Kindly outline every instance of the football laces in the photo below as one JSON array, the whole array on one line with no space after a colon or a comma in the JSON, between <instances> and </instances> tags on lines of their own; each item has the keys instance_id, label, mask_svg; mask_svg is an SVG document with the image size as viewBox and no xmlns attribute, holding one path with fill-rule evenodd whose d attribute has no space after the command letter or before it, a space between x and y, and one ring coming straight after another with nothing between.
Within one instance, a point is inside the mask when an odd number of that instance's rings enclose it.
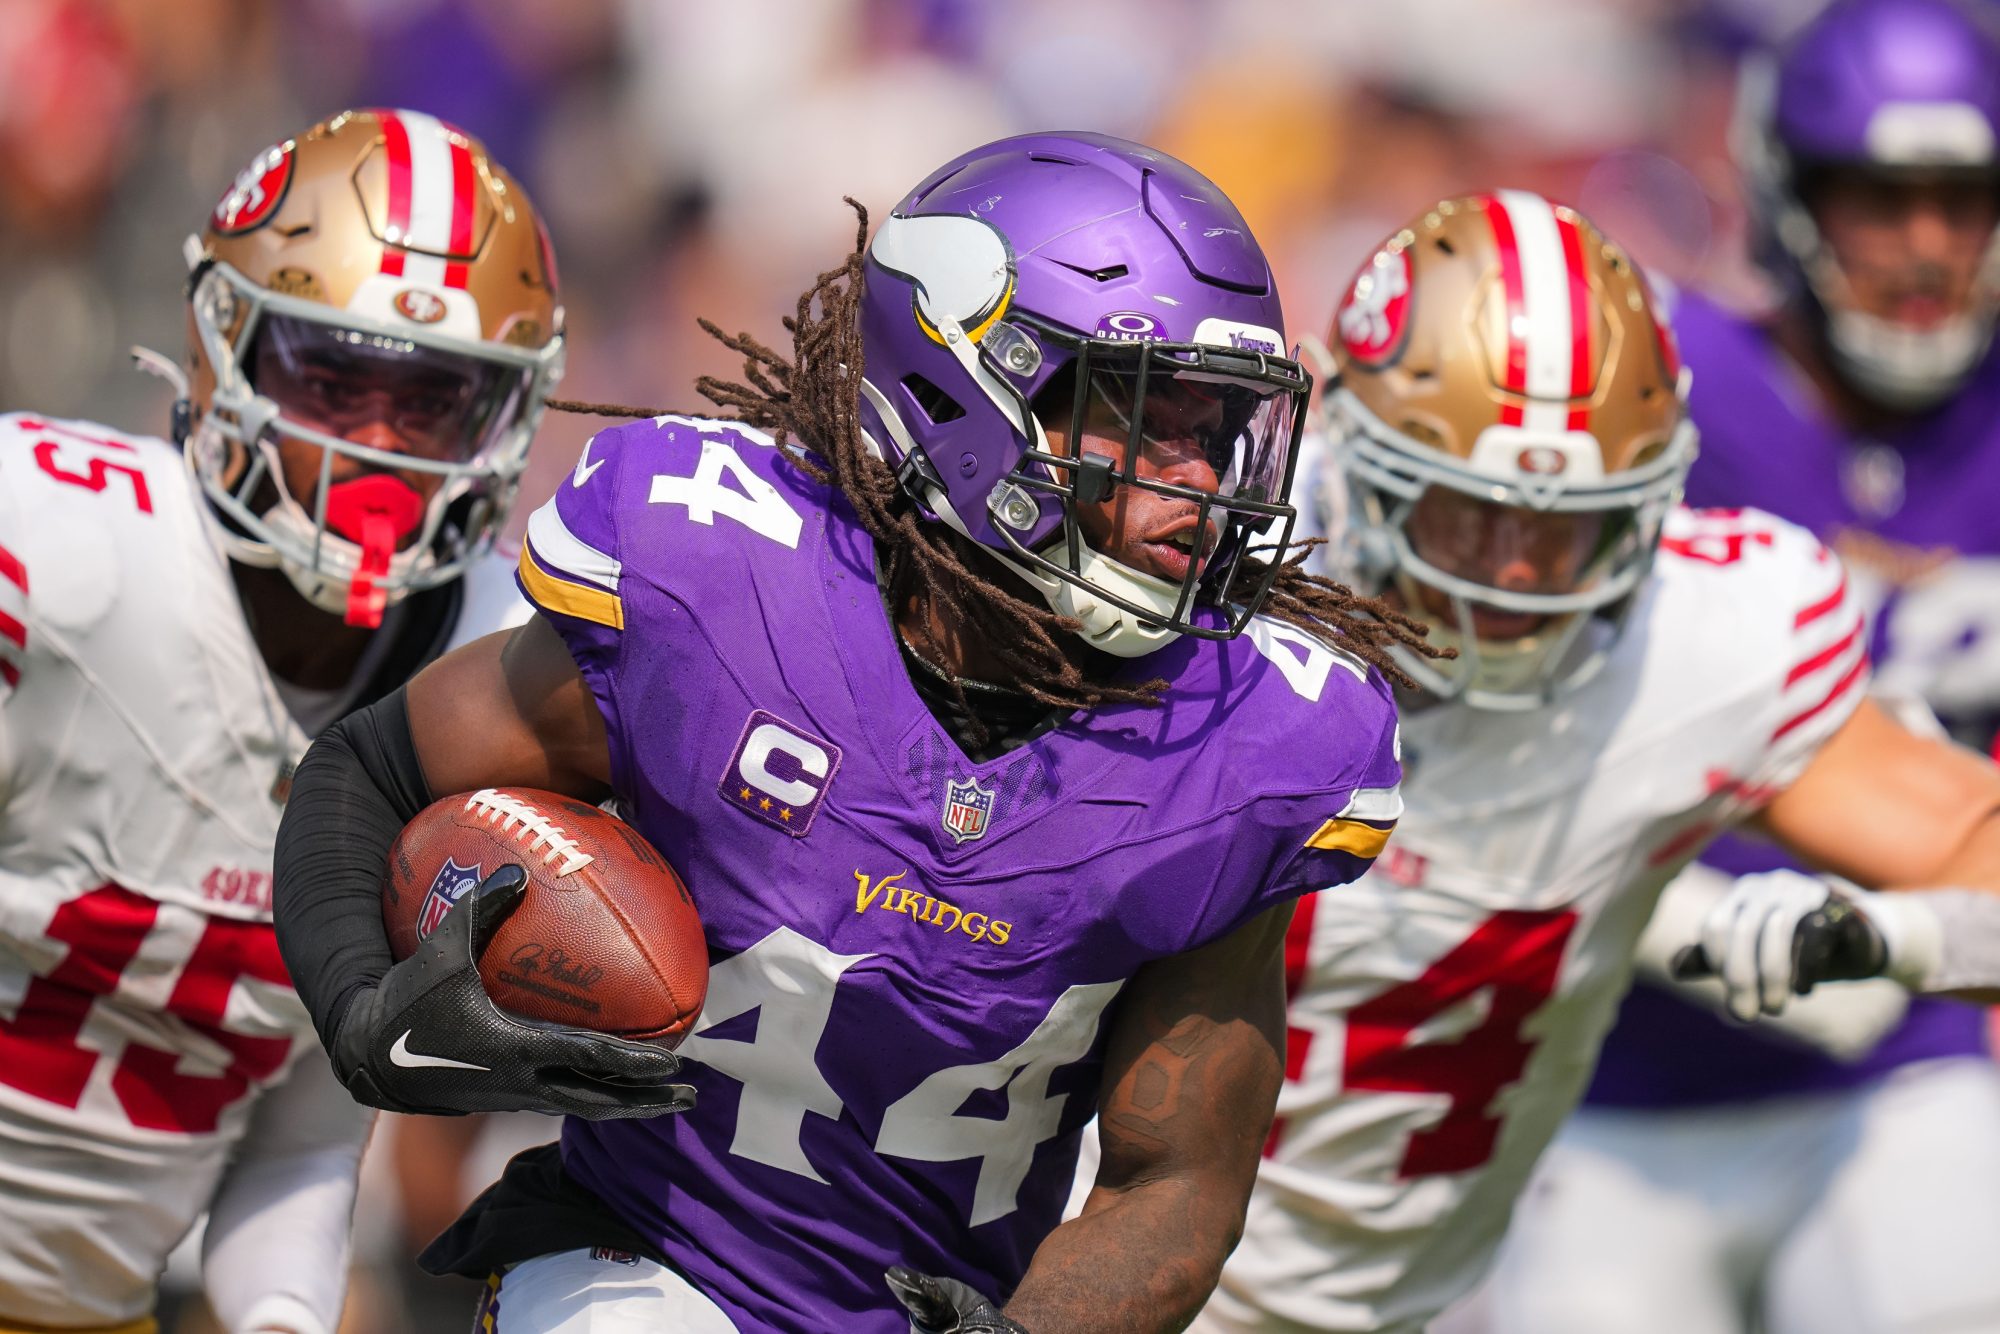
<instances>
[{"instance_id":1,"label":"football laces","mask_svg":"<svg viewBox=\"0 0 2000 1334\"><path fill-rule=\"evenodd\" d=\"M465 810L485 815L487 821L518 842L524 842L530 853L546 849L541 858L544 866L560 859L562 864L555 874L559 879L593 863L595 857L579 850L578 843L534 806L496 789L482 789L467 797Z\"/></svg>"}]
</instances>

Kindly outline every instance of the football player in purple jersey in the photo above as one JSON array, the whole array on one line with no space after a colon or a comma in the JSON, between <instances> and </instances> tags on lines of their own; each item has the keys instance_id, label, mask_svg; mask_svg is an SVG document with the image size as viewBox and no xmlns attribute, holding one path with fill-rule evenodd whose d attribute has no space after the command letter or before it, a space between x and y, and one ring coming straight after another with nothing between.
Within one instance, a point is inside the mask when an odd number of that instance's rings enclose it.
<instances>
[{"instance_id":1,"label":"football player in purple jersey","mask_svg":"<svg viewBox=\"0 0 2000 1334\"><path fill-rule=\"evenodd\" d=\"M1767 845L1726 838L1666 893L1650 934L1653 978L1635 987L1604 1050L1587 1105L1558 1140L1518 1218L1499 1282L1506 1330L1726 1334L1759 1319L1770 1329L1967 1331L2000 1328L2000 1080L1989 1051L1985 1010L1944 1000L1913 999L1892 981L1820 989L1798 1001L1797 949L1827 917L1828 889ZM1987 748L2000 708L2000 372L1991 349L2000 292L2000 53L1987 17L1947 0L1841 0L1746 76L1740 141L1760 258L1783 294L1774 310L1745 315L1694 293L1679 297L1673 319L1695 382L1689 406L1704 440L1686 492L1692 505L1760 507L1807 526L1845 558L1882 694L1927 703L1960 741ZM1973 941L1979 933L1960 920L1941 930L1926 894L1860 900L1889 938ZM1666 977L1674 946L1700 936L1728 984L1684 990ZM1743 1028L1723 1021L1718 1001L1745 1018L1789 1007L1781 1018Z\"/></svg>"},{"instance_id":2,"label":"football player in purple jersey","mask_svg":"<svg viewBox=\"0 0 2000 1334\"><path fill-rule=\"evenodd\" d=\"M300 770L280 853L277 912L288 961L347 1087L374 1105L439 1113L522 1106L572 1112L559 1148L523 1156L424 1257L429 1268L483 1276L501 1329L1116 1331L1178 1327L1195 1313L1237 1236L1283 1066L1282 944L1294 898L1361 874L1401 810L1390 646L1421 647L1410 621L1265 552L1289 541L1291 464L1310 379L1291 357L1270 268L1237 210L1208 180L1166 155L1099 134L1038 134L987 144L939 168L799 304L790 358L739 335L745 382L701 386L731 419L666 415L601 432L529 528L520 581L542 616L455 656L314 749ZM494 868L412 959L390 966L376 890L388 842L432 796L488 785L533 785L618 804L685 876L709 934L709 1005L679 1055L598 1035L537 1030L493 1008L473 968L481 940L520 898L519 875ZM1080 1218L1058 1226L1083 1125L1100 1114L1104 1164Z\"/></svg>"}]
</instances>

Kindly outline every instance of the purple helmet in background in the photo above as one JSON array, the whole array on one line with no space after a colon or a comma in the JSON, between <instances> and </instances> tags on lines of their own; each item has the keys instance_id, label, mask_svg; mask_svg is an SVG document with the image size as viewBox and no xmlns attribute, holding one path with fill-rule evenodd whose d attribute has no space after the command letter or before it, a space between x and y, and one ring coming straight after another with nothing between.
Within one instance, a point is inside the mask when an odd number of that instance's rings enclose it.
<instances>
[{"instance_id":1,"label":"purple helmet in background","mask_svg":"<svg viewBox=\"0 0 2000 1334\"><path fill-rule=\"evenodd\" d=\"M988 549L1035 587L1057 612L1079 619L1086 642L1122 657L1148 653L1183 633L1219 638L1239 633L1268 594L1273 568L1241 557L1250 540L1288 542L1295 515L1286 498L1310 377L1287 353L1280 304L1270 267L1239 212L1213 183L1168 155L1103 134L1049 133L1013 137L973 150L932 173L883 222L868 251L861 323L866 363L861 405L864 431L926 513ZM1192 501L1213 547L1176 583L1105 558L1082 539L1077 510L1130 485ZM1197 395L1205 410L1196 437L1221 486L1212 494L1137 474L1142 439L1157 436L1156 405L1169 395ZM1130 429L1123 465L1082 448L1085 414L1109 406ZM1052 452L1035 408L1064 422L1080 458Z\"/></svg>"},{"instance_id":2,"label":"purple helmet in background","mask_svg":"<svg viewBox=\"0 0 2000 1334\"><path fill-rule=\"evenodd\" d=\"M1744 167L1758 257L1795 293L1809 298L1824 317L1826 338L1835 366L1854 387L1887 406L1915 410L1934 405L1956 391L1989 346L2000 305L2000 246L1990 246L1971 310L1933 329L1917 330L1859 311L1847 297L1846 282L1802 195L1816 172L1847 167L1893 174L1983 173L2000 192L2000 44L1986 21L1953 0L1835 0L1778 55L1748 62L1739 106L1738 155Z\"/></svg>"}]
</instances>

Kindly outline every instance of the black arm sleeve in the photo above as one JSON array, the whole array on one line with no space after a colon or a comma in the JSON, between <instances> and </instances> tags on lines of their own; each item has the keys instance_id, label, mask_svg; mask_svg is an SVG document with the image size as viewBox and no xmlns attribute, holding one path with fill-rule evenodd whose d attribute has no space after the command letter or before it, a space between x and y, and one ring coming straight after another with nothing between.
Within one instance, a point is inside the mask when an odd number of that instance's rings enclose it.
<instances>
[{"instance_id":1,"label":"black arm sleeve","mask_svg":"<svg viewBox=\"0 0 2000 1334\"><path fill-rule=\"evenodd\" d=\"M357 992L378 982L393 964L382 916L382 883L391 846L403 827L431 802L409 727L404 692L400 689L333 726L313 744L298 768L277 837L274 861L273 907L278 946L298 992L306 1004L324 1045L331 1049L340 1021Z\"/></svg>"}]
</instances>

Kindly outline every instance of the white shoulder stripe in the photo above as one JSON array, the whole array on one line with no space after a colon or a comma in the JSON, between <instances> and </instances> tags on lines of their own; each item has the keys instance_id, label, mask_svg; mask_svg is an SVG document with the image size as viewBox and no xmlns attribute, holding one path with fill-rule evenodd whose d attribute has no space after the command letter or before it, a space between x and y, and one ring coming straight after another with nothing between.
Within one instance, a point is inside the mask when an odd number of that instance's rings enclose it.
<instances>
[{"instance_id":1,"label":"white shoulder stripe","mask_svg":"<svg viewBox=\"0 0 2000 1334\"><path fill-rule=\"evenodd\" d=\"M616 594L622 569L620 561L577 538L563 523L555 500L551 499L532 513L527 528L527 540L537 562L555 574L585 581Z\"/></svg>"},{"instance_id":2,"label":"white shoulder stripe","mask_svg":"<svg viewBox=\"0 0 2000 1334\"><path fill-rule=\"evenodd\" d=\"M1336 818L1383 822L1393 822L1400 819L1404 811L1399 785L1386 788L1357 788Z\"/></svg>"}]
</instances>

